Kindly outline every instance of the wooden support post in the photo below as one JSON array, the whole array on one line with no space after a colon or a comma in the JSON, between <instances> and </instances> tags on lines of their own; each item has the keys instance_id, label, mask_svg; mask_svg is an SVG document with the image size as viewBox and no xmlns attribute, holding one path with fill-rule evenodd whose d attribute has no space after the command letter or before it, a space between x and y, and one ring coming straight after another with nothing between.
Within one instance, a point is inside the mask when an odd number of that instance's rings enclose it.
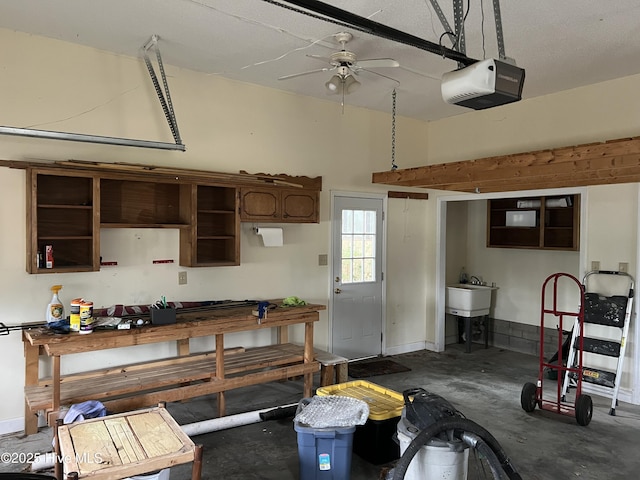
<instances>
[{"instance_id":1,"label":"wooden support post","mask_svg":"<svg viewBox=\"0 0 640 480\"><path fill-rule=\"evenodd\" d=\"M177 340L177 348L178 352L177 352L179 356L185 356L190 354L190 348L189 339L188 338L184 339Z\"/></svg>"},{"instance_id":2,"label":"wooden support post","mask_svg":"<svg viewBox=\"0 0 640 480\"><path fill-rule=\"evenodd\" d=\"M52 374L53 386L53 412L59 412L60 408L60 378L61 380L60 371L60 363L61 363L59 355L54 355L52 359L53 361L53 370Z\"/></svg>"},{"instance_id":3,"label":"wooden support post","mask_svg":"<svg viewBox=\"0 0 640 480\"><path fill-rule=\"evenodd\" d=\"M194 459L192 467L192 480L200 480L201 478L202 465L203 451L203 446L200 444L196 444L194 452Z\"/></svg>"},{"instance_id":4,"label":"wooden support post","mask_svg":"<svg viewBox=\"0 0 640 480\"><path fill-rule=\"evenodd\" d=\"M31 345L28 340L25 340L23 333L25 364L25 386L37 385L39 378L39 347ZM24 411L24 431L26 436L38 432L38 417L36 413L32 412L28 405L27 401L25 396Z\"/></svg>"},{"instance_id":5,"label":"wooden support post","mask_svg":"<svg viewBox=\"0 0 640 480\"><path fill-rule=\"evenodd\" d=\"M225 378L225 374L224 367L224 334L215 334L216 348L216 378L220 380ZM224 391L217 393L218 407L218 416L221 417L225 415L226 408L225 401L225 395Z\"/></svg>"},{"instance_id":6,"label":"wooden support post","mask_svg":"<svg viewBox=\"0 0 640 480\"><path fill-rule=\"evenodd\" d=\"M305 323L305 338L303 359L305 364L313 362L314 358L313 343L313 329L314 325L312 320ZM304 373L304 382L303 393L304 397L312 397L313 377L313 373Z\"/></svg>"},{"instance_id":7,"label":"wooden support post","mask_svg":"<svg viewBox=\"0 0 640 480\"><path fill-rule=\"evenodd\" d=\"M282 344L290 342L289 341L289 337L288 332L289 334L288 326L279 326L281 327L277 327L278 333L278 343Z\"/></svg>"}]
</instances>

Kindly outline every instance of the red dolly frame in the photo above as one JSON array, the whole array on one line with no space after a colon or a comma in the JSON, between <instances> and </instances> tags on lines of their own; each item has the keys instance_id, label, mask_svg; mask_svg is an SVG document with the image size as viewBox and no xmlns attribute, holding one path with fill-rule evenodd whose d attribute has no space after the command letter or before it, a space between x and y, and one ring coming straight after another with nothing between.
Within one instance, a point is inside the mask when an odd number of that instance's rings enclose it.
<instances>
[{"instance_id":1,"label":"red dolly frame","mask_svg":"<svg viewBox=\"0 0 640 480\"><path fill-rule=\"evenodd\" d=\"M569 416L575 416L577 423L583 426L588 425L592 416L593 408L591 396L582 394L583 356L584 286L576 277L566 273L557 273L548 277L543 284L542 291L540 332L539 369L537 384L527 382L523 387L521 395L521 407L528 412L535 410L536 405L541 409ZM544 323L545 315L555 315L558 320L558 353L557 364L546 363L544 359ZM580 305L578 312L571 312L559 310L557 304L559 279L566 277L577 285L580 296ZM579 346L578 351L577 365L563 365L562 349L564 326L564 317L574 317L574 328L578 329L576 340ZM556 400L543 399L543 380L545 369L558 370L557 379ZM563 400L562 390L564 377L567 372L574 375L577 379L575 398L575 405ZM553 282L552 308L547 308L546 290L550 282Z\"/></svg>"}]
</instances>

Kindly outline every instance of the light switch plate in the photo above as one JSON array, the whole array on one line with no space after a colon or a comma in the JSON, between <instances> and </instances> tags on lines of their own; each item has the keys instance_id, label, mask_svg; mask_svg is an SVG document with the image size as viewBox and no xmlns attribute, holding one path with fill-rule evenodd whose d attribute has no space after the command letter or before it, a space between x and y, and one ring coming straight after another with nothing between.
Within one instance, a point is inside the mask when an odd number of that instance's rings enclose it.
<instances>
[{"instance_id":1,"label":"light switch plate","mask_svg":"<svg viewBox=\"0 0 640 480\"><path fill-rule=\"evenodd\" d=\"M598 261L592 261L591 264L591 269L592 271L596 271L600 270L600 262Z\"/></svg>"},{"instance_id":2,"label":"light switch plate","mask_svg":"<svg viewBox=\"0 0 640 480\"><path fill-rule=\"evenodd\" d=\"M619 271L624 273L628 273L628 263L626 262L620 262L619 265Z\"/></svg>"},{"instance_id":3,"label":"light switch plate","mask_svg":"<svg viewBox=\"0 0 640 480\"><path fill-rule=\"evenodd\" d=\"M324 266L328 265L328 255L326 254L319 254L318 257L318 265L320 266Z\"/></svg>"}]
</instances>

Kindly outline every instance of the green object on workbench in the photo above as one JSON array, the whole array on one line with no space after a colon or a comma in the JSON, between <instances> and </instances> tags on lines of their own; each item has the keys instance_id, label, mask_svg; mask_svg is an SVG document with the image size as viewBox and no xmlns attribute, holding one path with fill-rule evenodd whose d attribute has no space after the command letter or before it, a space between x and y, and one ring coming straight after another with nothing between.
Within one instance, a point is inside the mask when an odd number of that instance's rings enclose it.
<instances>
[{"instance_id":1,"label":"green object on workbench","mask_svg":"<svg viewBox=\"0 0 640 480\"><path fill-rule=\"evenodd\" d=\"M295 296L289 296L284 299L282 305L283 307L294 306L302 306L307 305L307 302Z\"/></svg>"}]
</instances>

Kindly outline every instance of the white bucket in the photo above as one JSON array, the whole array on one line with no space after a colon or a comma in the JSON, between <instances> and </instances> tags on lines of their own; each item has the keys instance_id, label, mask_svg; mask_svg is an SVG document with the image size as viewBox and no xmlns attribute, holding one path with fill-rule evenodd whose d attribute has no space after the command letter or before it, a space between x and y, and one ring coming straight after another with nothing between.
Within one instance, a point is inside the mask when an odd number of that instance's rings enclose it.
<instances>
[{"instance_id":1,"label":"white bucket","mask_svg":"<svg viewBox=\"0 0 640 480\"><path fill-rule=\"evenodd\" d=\"M166 468L157 472L146 474L129 477L123 480L170 480L170 469Z\"/></svg>"},{"instance_id":2,"label":"white bucket","mask_svg":"<svg viewBox=\"0 0 640 480\"><path fill-rule=\"evenodd\" d=\"M428 478L443 480L467 480L469 448L465 448L461 451L456 451L444 442L437 440L432 440L418 451L411 461L404 477L405 480L420 480ZM402 418L398 424L397 432L401 456L420 431L412 432L413 428L408 429Z\"/></svg>"}]
</instances>

